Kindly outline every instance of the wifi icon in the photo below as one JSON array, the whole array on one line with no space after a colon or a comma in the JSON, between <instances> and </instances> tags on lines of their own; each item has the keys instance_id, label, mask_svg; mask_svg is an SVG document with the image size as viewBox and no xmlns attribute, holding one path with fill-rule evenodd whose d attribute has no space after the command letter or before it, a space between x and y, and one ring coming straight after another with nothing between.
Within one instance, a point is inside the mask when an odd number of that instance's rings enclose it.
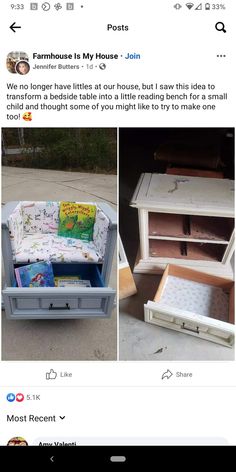
<instances>
[{"instance_id":1,"label":"wifi icon","mask_svg":"<svg viewBox=\"0 0 236 472\"><path fill-rule=\"evenodd\" d=\"M186 3L186 5L189 10L193 8L194 4L192 3Z\"/></svg>"}]
</instances>

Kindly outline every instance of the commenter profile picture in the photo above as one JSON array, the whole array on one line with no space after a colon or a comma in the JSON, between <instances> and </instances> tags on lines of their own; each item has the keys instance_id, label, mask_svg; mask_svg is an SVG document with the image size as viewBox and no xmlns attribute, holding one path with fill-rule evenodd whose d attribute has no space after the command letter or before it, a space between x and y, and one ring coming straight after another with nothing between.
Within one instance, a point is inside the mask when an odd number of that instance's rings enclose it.
<instances>
[{"instance_id":1,"label":"commenter profile picture","mask_svg":"<svg viewBox=\"0 0 236 472\"><path fill-rule=\"evenodd\" d=\"M28 446L28 442L22 437L14 437L12 438L8 441L7 446Z\"/></svg>"},{"instance_id":2,"label":"commenter profile picture","mask_svg":"<svg viewBox=\"0 0 236 472\"><path fill-rule=\"evenodd\" d=\"M27 75L30 70L29 58L27 54L25 52L17 51L12 51L14 52L10 52L7 56L6 64L7 70L11 73L15 74L16 73L20 75Z\"/></svg>"}]
</instances>

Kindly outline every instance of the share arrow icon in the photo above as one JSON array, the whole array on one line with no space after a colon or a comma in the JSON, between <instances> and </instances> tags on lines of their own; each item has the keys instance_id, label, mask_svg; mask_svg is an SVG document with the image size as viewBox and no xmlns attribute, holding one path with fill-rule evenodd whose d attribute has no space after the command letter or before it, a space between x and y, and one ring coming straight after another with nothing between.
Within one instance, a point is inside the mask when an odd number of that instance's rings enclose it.
<instances>
[{"instance_id":1,"label":"share arrow icon","mask_svg":"<svg viewBox=\"0 0 236 472\"><path fill-rule=\"evenodd\" d=\"M162 374L162 380L166 378L169 379L172 377L173 373L168 369L167 371Z\"/></svg>"}]
</instances>

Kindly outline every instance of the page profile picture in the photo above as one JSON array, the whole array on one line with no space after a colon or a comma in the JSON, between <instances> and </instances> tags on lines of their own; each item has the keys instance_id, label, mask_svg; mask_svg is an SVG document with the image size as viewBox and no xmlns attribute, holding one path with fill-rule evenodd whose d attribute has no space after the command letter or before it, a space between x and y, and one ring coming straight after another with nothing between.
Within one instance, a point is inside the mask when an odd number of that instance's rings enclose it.
<instances>
[{"instance_id":1,"label":"page profile picture","mask_svg":"<svg viewBox=\"0 0 236 472\"><path fill-rule=\"evenodd\" d=\"M30 70L29 58L27 54L25 52L19 51L12 51L7 55L6 64L7 69L10 73L22 75L27 75Z\"/></svg>"},{"instance_id":2,"label":"page profile picture","mask_svg":"<svg viewBox=\"0 0 236 472\"><path fill-rule=\"evenodd\" d=\"M28 442L22 437L14 437L12 438L8 441L7 446L28 446Z\"/></svg>"}]
</instances>

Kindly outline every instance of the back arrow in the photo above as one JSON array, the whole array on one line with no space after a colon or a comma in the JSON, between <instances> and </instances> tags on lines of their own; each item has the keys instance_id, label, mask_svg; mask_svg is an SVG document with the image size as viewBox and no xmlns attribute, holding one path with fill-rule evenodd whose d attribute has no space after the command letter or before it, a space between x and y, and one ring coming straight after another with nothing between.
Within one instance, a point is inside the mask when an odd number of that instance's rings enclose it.
<instances>
[{"instance_id":1,"label":"back arrow","mask_svg":"<svg viewBox=\"0 0 236 472\"><path fill-rule=\"evenodd\" d=\"M51 456L50 459L51 462L54 462L54 456Z\"/></svg>"},{"instance_id":2,"label":"back arrow","mask_svg":"<svg viewBox=\"0 0 236 472\"><path fill-rule=\"evenodd\" d=\"M16 26L16 25L15 21L10 27L11 30L15 33L16 32L15 29L18 29L22 27L20 26Z\"/></svg>"}]
</instances>

